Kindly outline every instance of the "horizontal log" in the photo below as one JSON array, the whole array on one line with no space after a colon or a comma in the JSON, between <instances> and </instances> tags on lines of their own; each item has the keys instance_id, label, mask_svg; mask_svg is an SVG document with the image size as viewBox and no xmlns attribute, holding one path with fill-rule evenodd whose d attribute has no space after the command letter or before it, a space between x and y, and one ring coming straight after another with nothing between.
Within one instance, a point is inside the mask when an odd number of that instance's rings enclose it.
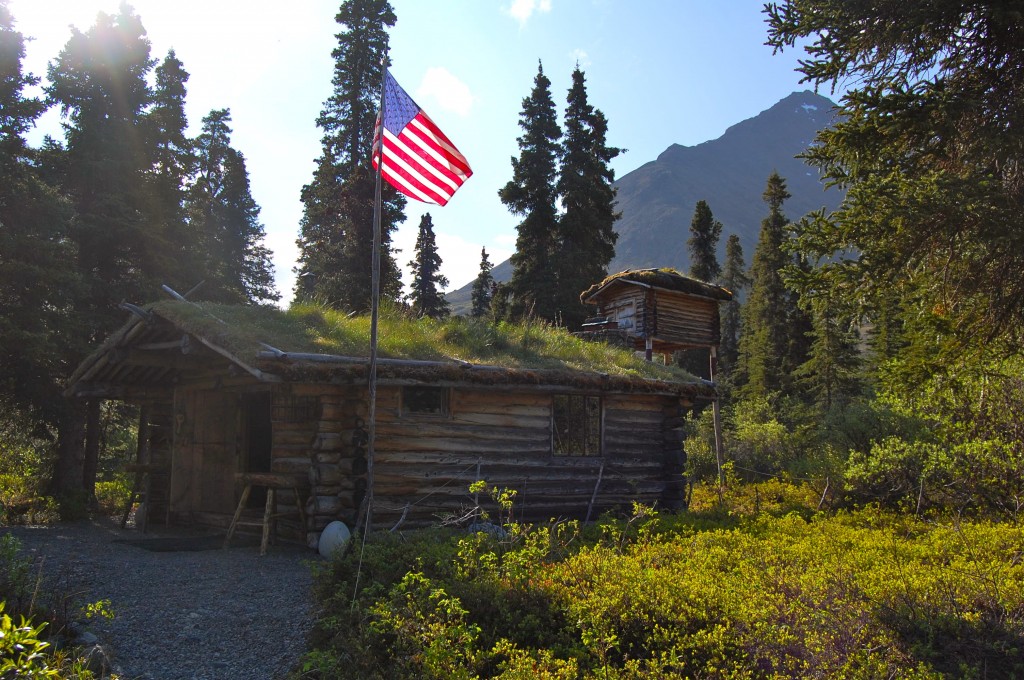
<instances>
[{"instance_id":1,"label":"horizontal log","mask_svg":"<svg viewBox=\"0 0 1024 680\"><path fill-rule=\"evenodd\" d=\"M485 409L504 408L516 408L520 407L533 408L546 407L550 405L550 397L546 395L518 392L471 390L463 390L455 389L452 398L452 408L472 412L481 412Z\"/></svg>"},{"instance_id":2,"label":"horizontal log","mask_svg":"<svg viewBox=\"0 0 1024 680\"><path fill-rule=\"evenodd\" d=\"M319 396L323 397L332 396L342 396L346 393L346 388L339 386L335 386L325 383L290 383L286 391L288 393L297 396Z\"/></svg>"},{"instance_id":3,"label":"horizontal log","mask_svg":"<svg viewBox=\"0 0 1024 680\"><path fill-rule=\"evenodd\" d=\"M345 504L342 498L334 495L313 495L307 500L306 507L307 514L314 516L334 515L345 508Z\"/></svg>"},{"instance_id":4,"label":"horizontal log","mask_svg":"<svg viewBox=\"0 0 1024 680\"><path fill-rule=\"evenodd\" d=\"M545 440L550 437L550 422L546 421L541 428L483 426L458 423L448 420L411 423L384 422L377 425L376 432L378 438L414 436L418 438L457 439L471 439L483 442L497 441L504 442Z\"/></svg>"},{"instance_id":5,"label":"horizontal log","mask_svg":"<svg viewBox=\"0 0 1024 680\"><path fill-rule=\"evenodd\" d=\"M343 479L347 479L352 476L351 472L346 472L342 470L336 465L311 465L309 468L309 483L313 485L324 484L339 484Z\"/></svg>"},{"instance_id":6,"label":"horizontal log","mask_svg":"<svg viewBox=\"0 0 1024 680\"><path fill-rule=\"evenodd\" d=\"M355 435L353 430L349 430L342 432L321 432L317 434L315 439L312 443L312 448L317 451L342 451L349 450L352 446L353 439Z\"/></svg>"},{"instance_id":7,"label":"horizontal log","mask_svg":"<svg viewBox=\"0 0 1024 680\"><path fill-rule=\"evenodd\" d=\"M280 430L274 429L272 436L273 445L278 446L284 446L311 445L313 440L313 430L311 428L303 430Z\"/></svg>"},{"instance_id":8,"label":"horizontal log","mask_svg":"<svg viewBox=\"0 0 1024 680\"><path fill-rule=\"evenodd\" d=\"M273 472L305 474L312 464L308 456L280 458L272 458L271 467Z\"/></svg>"},{"instance_id":9,"label":"horizontal log","mask_svg":"<svg viewBox=\"0 0 1024 680\"><path fill-rule=\"evenodd\" d=\"M529 416L499 413L488 414L482 413L455 412L450 420L455 424L480 425L504 427L506 428L519 427L534 429L551 428L551 417L550 408L542 415L529 415Z\"/></svg>"},{"instance_id":10,"label":"horizontal log","mask_svg":"<svg viewBox=\"0 0 1024 680\"><path fill-rule=\"evenodd\" d=\"M323 496L327 497L332 496L338 496L344 493L351 493L355 488L355 484L349 479L349 484L322 484L318 485L313 488L313 493L319 496Z\"/></svg>"},{"instance_id":11,"label":"horizontal log","mask_svg":"<svg viewBox=\"0 0 1024 680\"><path fill-rule=\"evenodd\" d=\"M446 452L478 453L482 455L493 452L500 452L539 455L550 451L550 437L539 435L532 440L504 442L496 440L483 441L471 439L408 437L398 437L378 438L375 447L377 452L411 452L416 451L429 452L448 451Z\"/></svg>"}]
</instances>

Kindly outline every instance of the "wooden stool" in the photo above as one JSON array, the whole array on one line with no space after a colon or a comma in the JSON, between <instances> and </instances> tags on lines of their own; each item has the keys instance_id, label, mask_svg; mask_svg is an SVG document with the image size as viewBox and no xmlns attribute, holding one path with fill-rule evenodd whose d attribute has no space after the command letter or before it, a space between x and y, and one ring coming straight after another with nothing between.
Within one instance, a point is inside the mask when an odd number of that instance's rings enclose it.
<instances>
[{"instance_id":1,"label":"wooden stool","mask_svg":"<svg viewBox=\"0 0 1024 680\"><path fill-rule=\"evenodd\" d=\"M305 528L306 520L303 500L299 490L308 483L304 476L273 473L236 473L236 481L244 484L240 499L227 533L223 547L227 549L237 526L249 526L262 527L260 554L264 556L272 533L276 536L276 518L293 515L291 513L278 513L276 491L287 488L293 492L301 523ZM261 520L243 520L242 516L253 486L265 488L267 495L263 514Z\"/></svg>"}]
</instances>

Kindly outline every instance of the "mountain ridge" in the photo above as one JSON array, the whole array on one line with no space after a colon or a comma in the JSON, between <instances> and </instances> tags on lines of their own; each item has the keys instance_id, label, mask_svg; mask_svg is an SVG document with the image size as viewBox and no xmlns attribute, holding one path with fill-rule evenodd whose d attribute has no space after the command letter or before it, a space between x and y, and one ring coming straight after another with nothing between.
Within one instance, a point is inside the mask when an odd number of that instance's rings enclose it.
<instances>
[{"instance_id":1,"label":"mountain ridge","mask_svg":"<svg viewBox=\"0 0 1024 680\"><path fill-rule=\"evenodd\" d=\"M718 257L723 261L725 241L730 233L738 234L748 266L758 239L761 219L768 213L761 194L773 169L784 178L791 196L782 208L791 221L817 209L835 210L843 195L837 188L827 191L816 170L797 157L812 144L818 131L834 123L835 103L808 90L792 93L758 115L730 125L720 137L691 146L671 144L657 157L617 179L617 210L623 214L614 227L619 235L615 256L609 267L610 274L630 268L669 267L685 272L689 266L688 240L690 223L697 200L705 200L723 228ZM447 295L455 313L467 312L473 282ZM497 281L506 281L511 277L512 267L506 259L491 271Z\"/></svg>"}]
</instances>

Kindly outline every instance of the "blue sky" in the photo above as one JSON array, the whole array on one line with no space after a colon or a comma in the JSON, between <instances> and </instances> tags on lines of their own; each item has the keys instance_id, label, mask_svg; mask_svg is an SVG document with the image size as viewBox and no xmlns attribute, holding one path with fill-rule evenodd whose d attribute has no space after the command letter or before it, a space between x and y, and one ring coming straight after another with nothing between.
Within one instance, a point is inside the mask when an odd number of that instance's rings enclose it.
<instances>
[{"instance_id":1,"label":"blue sky","mask_svg":"<svg viewBox=\"0 0 1024 680\"><path fill-rule=\"evenodd\" d=\"M474 174L445 208L409 201L408 218L394 238L402 265L412 259L419 216L431 212L444 269L453 289L475 278L482 246L496 264L513 252L518 221L497 198L498 189L511 178L510 158L518 154L519 113L541 60L561 113L576 62L586 73L589 98L609 119L609 143L629 150L613 163L618 177L652 160L673 143L692 145L720 136L727 127L759 113L793 91L805 89L794 69L800 54L796 49L774 57L767 46L761 1L746 0L391 0L399 21L391 32L392 74L470 160ZM337 1L191 0L136 0L131 3L147 28L154 58L162 58L172 46L191 75L187 104L193 134L210 109L231 108L234 145L245 155L254 196L275 257L278 285L286 301L291 297L296 240L302 209L298 193L311 177L321 138L314 121L330 93ZM24 67L41 78L70 35L70 25L86 31L99 11L115 12L120 0L9 0L19 30L31 39ZM42 120L33 138L59 133L59 114L54 110Z\"/></svg>"}]
</instances>

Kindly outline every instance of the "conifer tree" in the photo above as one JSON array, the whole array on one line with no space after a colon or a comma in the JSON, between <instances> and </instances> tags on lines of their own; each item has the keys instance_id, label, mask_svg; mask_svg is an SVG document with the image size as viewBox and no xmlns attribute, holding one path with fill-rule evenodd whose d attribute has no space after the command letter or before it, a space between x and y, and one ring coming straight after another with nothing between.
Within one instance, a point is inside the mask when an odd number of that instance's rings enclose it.
<instances>
[{"instance_id":1,"label":"conifer tree","mask_svg":"<svg viewBox=\"0 0 1024 680\"><path fill-rule=\"evenodd\" d=\"M740 297L742 293L750 284L750 278L747 274L743 251L738 235L730 234L726 242L726 258L720 281L721 285L733 293L733 299L722 305L721 326L720 359L721 369L725 372L731 372L736 365L739 352L739 342L741 331L741 306Z\"/></svg>"},{"instance_id":2,"label":"conifer tree","mask_svg":"<svg viewBox=\"0 0 1024 680\"><path fill-rule=\"evenodd\" d=\"M150 58L150 45L140 19L126 4L115 16L99 12L95 24L84 33L73 27L69 41L48 68L48 102L60 106L65 118L66 149L62 152L52 148L45 158L52 166L47 170L60 176L63 188L75 211L73 227L69 234L76 248L75 267L83 283L82 295L74 302L74 323L81 331L71 333L83 343L61 358L70 365L78 365L88 349L124 322L118 303L123 300L153 299L157 296L167 242L160 220L155 219L155 201L151 176L153 158L144 118L153 96L147 80L154 63ZM86 412L80 403L64 400L58 427L58 456L50 489L61 496L85 491L91 497L96 445L83 452ZM90 423L98 425L98 401L89 402ZM99 441L93 431L91 441Z\"/></svg>"},{"instance_id":3,"label":"conifer tree","mask_svg":"<svg viewBox=\"0 0 1024 680\"><path fill-rule=\"evenodd\" d=\"M148 175L153 195L152 219L158 224L157 230L164 235L168 246L158 257L159 280L183 292L199 282L198 273L192 265L201 253L197 237L189 232L184 213L185 187L193 169L191 142L187 134L188 121L185 111L186 85L190 76L172 48L156 69L153 104L142 120L147 133L151 164Z\"/></svg>"},{"instance_id":4,"label":"conifer tree","mask_svg":"<svg viewBox=\"0 0 1024 680\"><path fill-rule=\"evenodd\" d=\"M555 262L558 224L555 186L561 134L549 82L540 63L531 95L524 99L519 124L524 133L518 138L520 156L512 159L513 177L499 192L499 197L512 213L523 217L517 228L516 252L510 258L513 270L510 286L513 298L511 313L516 316L530 314L552 321L557 319Z\"/></svg>"},{"instance_id":5,"label":"conifer tree","mask_svg":"<svg viewBox=\"0 0 1024 680\"><path fill-rule=\"evenodd\" d=\"M717 258L718 244L723 227L721 223L714 219L712 212L705 200L699 200L696 205L690 228L691 235L687 242L690 254L690 276L705 282L715 282L722 271Z\"/></svg>"},{"instance_id":6,"label":"conifer tree","mask_svg":"<svg viewBox=\"0 0 1024 680\"><path fill-rule=\"evenodd\" d=\"M782 270L790 261L784 249L788 221L782 211L782 204L790 197L784 180L774 171L769 178L763 196L770 212L762 222L759 240L753 258L750 295L743 307L739 355L743 397L762 397L782 389L788 380L784 368L789 350L788 311L790 301L789 292L782 278Z\"/></svg>"},{"instance_id":7,"label":"conifer tree","mask_svg":"<svg viewBox=\"0 0 1024 680\"><path fill-rule=\"evenodd\" d=\"M196 295L201 298L236 303L254 303L276 301L280 296L274 288L271 253L263 244L265 230L259 219L260 209L252 197L244 156L231 146L230 110L213 110L203 120L203 130L195 142L196 174L188 191L187 211L192 231L201 245L202 279L206 282Z\"/></svg>"},{"instance_id":8,"label":"conifer tree","mask_svg":"<svg viewBox=\"0 0 1024 680\"><path fill-rule=\"evenodd\" d=\"M491 305L492 290L494 286L494 279L491 273L493 266L489 259L485 248L482 247L479 273L473 284L471 298L472 302L471 317L481 317L489 313Z\"/></svg>"},{"instance_id":9,"label":"conifer tree","mask_svg":"<svg viewBox=\"0 0 1024 680\"><path fill-rule=\"evenodd\" d=\"M607 268L614 256L617 236L613 224L620 216L615 210L614 172L608 164L623 151L608 145L606 140L608 124L603 113L589 104L584 73L577 65L572 74L572 85L569 91L564 121L565 135L561 147L561 163L557 188L564 212L559 220L556 241L556 258L554 263L558 312L564 325L569 328L577 328L588 315L588 310L580 301L579 294L608 275Z\"/></svg>"},{"instance_id":10,"label":"conifer tree","mask_svg":"<svg viewBox=\"0 0 1024 680\"><path fill-rule=\"evenodd\" d=\"M56 425L63 416L66 403L60 396L70 365L67 357L76 354L66 344L82 341L73 336L72 315L80 281L73 265L76 255L74 243L69 238L71 208L54 186L47 184L39 173L38 154L27 146L23 136L46 109L45 103L25 92L39 81L21 69L26 47L23 35L15 29L14 19L5 0L0 0L0 396L6 409L14 408L47 425Z\"/></svg>"},{"instance_id":11,"label":"conifer tree","mask_svg":"<svg viewBox=\"0 0 1024 680\"><path fill-rule=\"evenodd\" d=\"M813 324L810 334L811 340L807 360L794 371L794 377L813 399L816 405L824 412L847 401L857 392L859 385L860 356L857 347L858 336L852 329L852 318L842 311L843 305L831 295L826 294L815 297L811 302Z\"/></svg>"},{"instance_id":12,"label":"conifer tree","mask_svg":"<svg viewBox=\"0 0 1024 680\"><path fill-rule=\"evenodd\" d=\"M322 150L312 182L304 186L301 195L304 211L300 227L296 298L300 300L317 299L345 310L361 312L370 309L375 176L372 167L372 142L388 43L387 28L395 25L396 17L387 0L343 0L335 20L342 27L332 56L335 60L332 93L316 123L323 131ZM403 218L405 198L385 183L381 220L381 297L397 301L401 291L400 273L392 252L390 235Z\"/></svg>"},{"instance_id":13,"label":"conifer tree","mask_svg":"<svg viewBox=\"0 0 1024 680\"><path fill-rule=\"evenodd\" d=\"M66 152L63 159L64 187L76 210L74 238L78 246L78 269L88 276L89 296L83 309L92 315L90 322L98 340L122 322L122 314L115 303L125 299L152 299L160 288L153 265L165 246L163 235L153 220L149 176L152 155L148 147L144 115L154 96L146 80L153 66L148 38L140 20L126 4L117 15L98 13L95 25L83 33L76 28L58 57L49 64L47 92L50 102L60 106L65 115Z\"/></svg>"},{"instance_id":14,"label":"conifer tree","mask_svg":"<svg viewBox=\"0 0 1024 680\"><path fill-rule=\"evenodd\" d=\"M413 309L417 315L438 319L446 317L451 311L442 291L448 284L448 279L440 274L441 259L437 250L431 215L427 212L421 218L415 249L416 258L408 263L412 273L411 292L410 297Z\"/></svg>"}]
</instances>

